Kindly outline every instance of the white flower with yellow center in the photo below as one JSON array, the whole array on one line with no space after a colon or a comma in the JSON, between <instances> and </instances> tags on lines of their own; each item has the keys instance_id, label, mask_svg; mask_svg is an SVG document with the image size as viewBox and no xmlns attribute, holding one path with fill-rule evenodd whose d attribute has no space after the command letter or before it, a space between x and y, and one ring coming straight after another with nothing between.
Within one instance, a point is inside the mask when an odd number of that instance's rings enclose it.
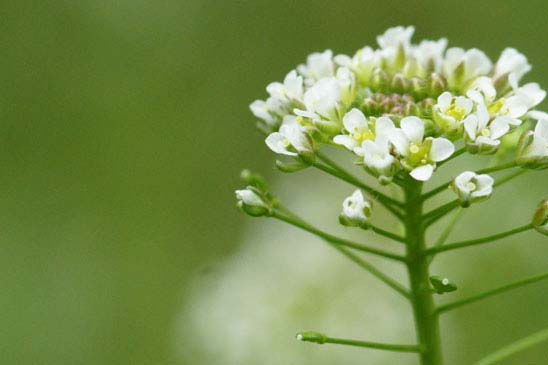
<instances>
[{"instance_id":1,"label":"white flower with yellow center","mask_svg":"<svg viewBox=\"0 0 548 365\"><path fill-rule=\"evenodd\" d=\"M278 82L274 82L269 84L266 89L269 94L273 97L285 103L288 103L296 101L298 102L302 102L303 95L304 89L302 76L298 75L296 71L293 70L286 75L283 83Z\"/></svg>"},{"instance_id":2,"label":"white flower with yellow center","mask_svg":"<svg viewBox=\"0 0 548 365\"><path fill-rule=\"evenodd\" d=\"M352 151L359 146L366 140L373 140L375 137L375 133L370 127L370 123L359 109L354 108L343 116L343 122L344 130L349 134L341 134L334 137L332 142L343 146Z\"/></svg>"},{"instance_id":3,"label":"white flower with yellow center","mask_svg":"<svg viewBox=\"0 0 548 365\"><path fill-rule=\"evenodd\" d=\"M425 77L434 72L436 73L440 73L443 62L444 52L447 46L447 39L443 38L436 41L430 40L424 40L417 46L412 47L411 52L411 58L406 65L406 70L403 71L409 77L414 76Z\"/></svg>"},{"instance_id":4,"label":"white flower with yellow center","mask_svg":"<svg viewBox=\"0 0 548 365\"><path fill-rule=\"evenodd\" d=\"M392 121L386 117L382 117L377 119L375 123L376 135L375 141L368 139L363 142L360 148L355 149L356 154L363 156L363 161L366 169L378 177L381 183L388 183L397 171L397 166L395 157L390 152L390 148L389 137L396 129Z\"/></svg>"},{"instance_id":5,"label":"white flower with yellow center","mask_svg":"<svg viewBox=\"0 0 548 365\"><path fill-rule=\"evenodd\" d=\"M463 96L453 97L450 92L443 92L438 98L436 103L433 108L433 114L436 124L448 135L453 135L462 130L463 122L464 120L472 111L474 104L472 100Z\"/></svg>"},{"instance_id":6,"label":"white flower with yellow center","mask_svg":"<svg viewBox=\"0 0 548 365\"><path fill-rule=\"evenodd\" d=\"M397 27L389 28L385 33L377 37L377 42L381 48L380 53L385 61L389 69L393 71L404 66L407 54L409 54L411 46L411 39L414 33L414 27L412 26L407 27L399 26Z\"/></svg>"},{"instance_id":7,"label":"white flower with yellow center","mask_svg":"<svg viewBox=\"0 0 548 365\"><path fill-rule=\"evenodd\" d=\"M476 112L465 119L464 124L464 135L467 148L470 153L489 154L496 152L500 143L499 139L505 135L510 130L510 126L514 119L507 117L496 117L494 120L490 121L491 118L485 105L478 103Z\"/></svg>"},{"instance_id":8,"label":"white flower with yellow center","mask_svg":"<svg viewBox=\"0 0 548 365\"><path fill-rule=\"evenodd\" d=\"M481 174L479 175L471 171L465 171L457 176L454 180L451 186L454 191L458 196L460 202L463 207L467 207L472 203L484 200L490 197L493 191L493 187L494 179L490 176L486 174Z\"/></svg>"},{"instance_id":9,"label":"white flower with yellow center","mask_svg":"<svg viewBox=\"0 0 548 365\"><path fill-rule=\"evenodd\" d=\"M426 181L430 179L437 163L445 160L453 154L455 148L452 142L444 138L434 138L430 137L424 138L424 125L421 119L412 116L403 118L400 123L401 129L395 129L389 133L388 138L394 146L397 152L401 157L401 162L404 167L410 171L410 175L415 179L421 181Z\"/></svg>"}]
</instances>

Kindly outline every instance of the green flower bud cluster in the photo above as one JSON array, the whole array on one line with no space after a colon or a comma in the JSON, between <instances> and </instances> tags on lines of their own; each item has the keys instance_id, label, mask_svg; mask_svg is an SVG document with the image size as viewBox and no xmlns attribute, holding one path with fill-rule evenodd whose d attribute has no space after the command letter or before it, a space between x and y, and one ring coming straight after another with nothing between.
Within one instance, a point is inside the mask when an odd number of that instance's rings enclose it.
<instances>
[{"instance_id":1,"label":"green flower bud cluster","mask_svg":"<svg viewBox=\"0 0 548 365\"><path fill-rule=\"evenodd\" d=\"M416 116L429 117L432 113L432 107L435 103L435 100L431 98L426 98L417 102L415 98L409 94L385 94L377 92L368 97L364 98L363 103L361 108L365 115L376 117L387 116L396 121L406 116Z\"/></svg>"},{"instance_id":2,"label":"green flower bud cluster","mask_svg":"<svg viewBox=\"0 0 548 365\"><path fill-rule=\"evenodd\" d=\"M402 73L391 74L380 68L377 68L372 72L369 87L373 92L379 92L387 94L408 94L416 100L421 100L425 98L436 98L448 88L448 84L446 79L443 75L436 73L432 73L424 78L416 76L411 77L407 77Z\"/></svg>"}]
</instances>

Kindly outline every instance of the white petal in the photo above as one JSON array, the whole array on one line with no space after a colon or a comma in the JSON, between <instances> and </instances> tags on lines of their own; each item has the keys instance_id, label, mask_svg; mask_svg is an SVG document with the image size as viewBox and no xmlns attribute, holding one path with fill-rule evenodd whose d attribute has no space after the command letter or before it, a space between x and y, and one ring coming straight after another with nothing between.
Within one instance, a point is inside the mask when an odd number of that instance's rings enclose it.
<instances>
[{"instance_id":1,"label":"white petal","mask_svg":"<svg viewBox=\"0 0 548 365\"><path fill-rule=\"evenodd\" d=\"M446 91L447 92L444 92L440 95L439 96L437 100L437 106L441 109L439 110L445 111L450 106L452 101L452 97L451 93Z\"/></svg>"},{"instance_id":2,"label":"white petal","mask_svg":"<svg viewBox=\"0 0 548 365\"><path fill-rule=\"evenodd\" d=\"M434 168L432 165L424 165L416 168L411 171L410 174L414 179L421 181L425 181L429 180L432 175Z\"/></svg>"},{"instance_id":3,"label":"white petal","mask_svg":"<svg viewBox=\"0 0 548 365\"><path fill-rule=\"evenodd\" d=\"M409 140L413 142L418 144L422 142L424 133L424 125L421 119L417 117L413 116L409 116L402 119L400 123L401 128Z\"/></svg>"},{"instance_id":4,"label":"white petal","mask_svg":"<svg viewBox=\"0 0 548 365\"><path fill-rule=\"evenodd\" d=\"M351 137L347 135L338 135L333 138L333 142L337 144L341 145L352 151L357 147L359 146L359 144L356 140Z\"/></svg>"},{"instance_id":5,"label":"white petal","mask_svg":"<svg viewBox=\"0 0 548 365\"><path fill-rule=\"evenodd\" d=\"M343 124L345 129L350 133L355 133L360 131L364 129L368 129L368 126L366 118L362 112L358 109L354 108L347 113L346 113L343 119Z\"/></svg>"},{"instance_id":6,"label":"white petal","mask_svg":"<svg viewBox=\"0 0 548 365\"><path fill-rule=\"evenodd\" d=\"M490 132L490 138L494 139L498 139L505 135L509 130L510 129L507 118L501 118L499 117L494 120L491 124L489 128Z\"/></svg>"},{"instance_id":7,"label":"white petal","mask_svg":"<svg viewBox=\"0 0 548 365\"><path fill-rule=\"evenodd\" d=\"M390 118L386 117L379 117L375 122L375 132L377 136L382 135L386 136L394 130L395 130L395 126L393 122Z\"/></svg>"},{"instance_id":8,"label":"white petal","mask_svg":"<svg viewBox=\"0 0 548 365\"><path fill-rule=\"evenodd\" d=\"M389 133L388 137L389 141L393 144L397 152L401 155L406 156L408 151L409 143L409 141L407 137L403 131L399 129L394 129L393 131Z\"/></svg>"},{"instance_id":9,"label":"white petal","mask_svg":"<svg viewBox=\"0 0 548 365\"><path fill-rule=\"evenodd\" d=\"M476 138L476 134L478 127L478 120L476 115L470 115L463 121L465 131L468 135L468 136L471 140L475 140Z\"/></svg>"},{"instance_id":10,"label":"white petal","mask_svg":"<svg viewBox=\"0 0 548 365\"><path fill-rule=\"evenodd\" d=\"M451 156L455 152L455 148L452 142L444 138L436 138L432 141L432 145L430 151L430 157L433 161L438 162L445 160Z\"/></svg>"},{"instance_id":11,"label":"white petal","mask_svg":"<svg viewBox=\"0 0 548 365\"><path fill-rule=\"evenodd\" d=\"M544 119L538 121L535 127L534 135L538 138L539 137L544 139L548 142L548 120Z\"/></svg>"},{"instance_id":12,"label":"white petal","mask_svg":"<svg viewBox=\"0 0 548 365\"><path fill-rule=\"evenodd\" d=\"M282 134L278 132L273 132L266 138L265 142L270 149L278 154L282 154L290 156L295 156L298 154L287 150L286 144L289 143L288 139Z\"/></svg>"}]
</instances>

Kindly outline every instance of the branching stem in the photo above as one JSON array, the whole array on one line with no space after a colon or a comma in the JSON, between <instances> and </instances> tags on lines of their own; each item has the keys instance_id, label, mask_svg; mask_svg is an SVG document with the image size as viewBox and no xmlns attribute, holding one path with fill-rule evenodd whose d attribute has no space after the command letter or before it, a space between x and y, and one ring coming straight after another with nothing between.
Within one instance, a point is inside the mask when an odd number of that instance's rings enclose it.
<instances>
[{"instance_id":1,"label":"branching stem","mask_svg":"<svg viewBox=\"0 0 548 365\"><path fill-rule=\"evenodd\" d=\"M525 225L503 232L485 237L480 238L471 240L462 241L441 246L429 248L425 252L426 255L434 255L443 252L462 248L481 244L493 242L512 235L529 230L533 227L531 223Z\"/></svg>"},{"instance_id":2,"label":"branching stem","mask_svg":"<svg viewBox=\"0 0 548 365\"><path fill-rule=\"evenodd\" d=\"M543 280L548 278L548 272L546 273L536 275L517 281L489 290L471 297L456 301L452 303L446 304L438 307L437 312L439 313L443 313L456 308L479 301L492 296L514 289L530 284Z\"/></svg>"}]
</instances>

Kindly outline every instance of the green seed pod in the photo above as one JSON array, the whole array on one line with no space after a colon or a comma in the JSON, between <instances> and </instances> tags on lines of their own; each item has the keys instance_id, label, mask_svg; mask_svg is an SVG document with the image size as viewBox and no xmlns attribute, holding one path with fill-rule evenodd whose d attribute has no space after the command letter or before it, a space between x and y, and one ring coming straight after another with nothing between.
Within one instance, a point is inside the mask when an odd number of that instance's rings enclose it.
<instances>
[{"instance_id":1,"label":"green seed pod","mask_svg":"<svg viewBox=\"0 0 548 365\"><path fill-rule=\"evenodd\" d=\"M532 224L535 230L544 235L548 235L548 200L544 199L539 205L533 217Z\"/></svg>"}]
</instances>

